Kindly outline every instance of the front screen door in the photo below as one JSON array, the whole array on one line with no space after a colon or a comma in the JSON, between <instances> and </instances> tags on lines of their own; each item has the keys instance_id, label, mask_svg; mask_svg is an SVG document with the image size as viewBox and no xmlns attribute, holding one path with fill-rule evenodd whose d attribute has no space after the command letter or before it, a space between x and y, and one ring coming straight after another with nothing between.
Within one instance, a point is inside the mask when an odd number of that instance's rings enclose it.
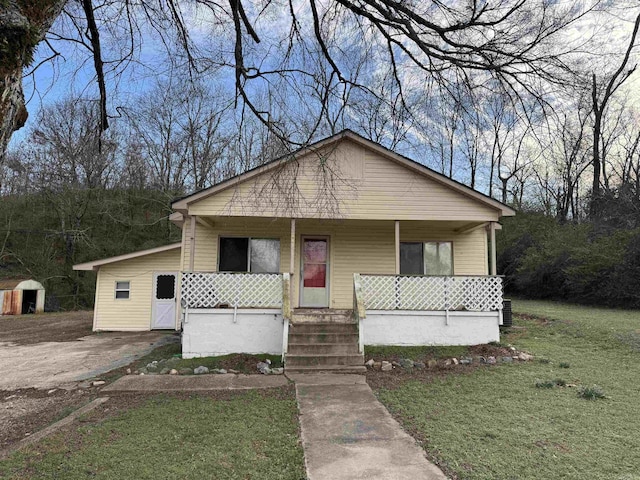
<instances>
[{"instance_id":1,"label":"front screen door","mask_svg":"<svg viewBox=\"0 0 640 480\"><path fill-rule=\"evenodd\" d=\"M175 329L176 319L176 285L177 273L155 273L154 280L152 318L152 329Z\"/></svg>"},{"instance_id":2,"label":"front screen door","mask_svg":"<svg viewBox=\"0 0 640 480\"><path fill-rule=\"evenodd\" d=\"M310 238L302 238L301 263L301 279L300 302L300 307L329 307L329 287L328 283L329 261L329 243L327 238Z\"/></svg>"}]
</instances>

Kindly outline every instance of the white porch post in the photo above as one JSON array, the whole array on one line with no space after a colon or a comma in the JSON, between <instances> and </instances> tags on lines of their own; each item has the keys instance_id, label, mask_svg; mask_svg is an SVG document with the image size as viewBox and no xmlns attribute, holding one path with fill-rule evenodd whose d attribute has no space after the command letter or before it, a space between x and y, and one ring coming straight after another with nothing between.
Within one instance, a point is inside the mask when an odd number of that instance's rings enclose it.
<instances>
[{"instance_id":1,"label":"white porch post","mask_svg":"<svg viewBox=\"0 0 640 480\"><path fill-rule=\"evenodd\" d=\"M398 219L395 222L395 275L400 275L400 223Z\"/></svg>"},{"instance_id":2,"label":"white porch post","mask_svg":"<svg viewBox=\"0 0 640 480\"><path fill-rule=\"evenodd\" d=\"M189 264L189 271L192 272L194 271L195 253L196 228L197 216L190 216L190 241Z\"/></svg>"},{"instance_id":3,"label":"white porch post","mask_svg":"<svg viewBox=\"0 0 640 480\"><path fill-rule=\"evenodd\" d=\"M294 301L295 282L297 277L295 275L295 256L296 248L295 244L296 236L296 218L291 218L290 245L290 262L289 273L291 274L290 289L290 300L291 310L293 310L295 304Z\"/></svg>"},{"instance_id":4,"label":"white porch post","mask_svg":"<svg viewBox=\"0 0 640 480\"><path fill-rule=\"evenodd\" d=\"M490 275L497 275L496 244L495 230L496 230L495 226L495 222L490 222L489 228L490 232L490 250L491 254Z\"/></svg>"}]
</instances>

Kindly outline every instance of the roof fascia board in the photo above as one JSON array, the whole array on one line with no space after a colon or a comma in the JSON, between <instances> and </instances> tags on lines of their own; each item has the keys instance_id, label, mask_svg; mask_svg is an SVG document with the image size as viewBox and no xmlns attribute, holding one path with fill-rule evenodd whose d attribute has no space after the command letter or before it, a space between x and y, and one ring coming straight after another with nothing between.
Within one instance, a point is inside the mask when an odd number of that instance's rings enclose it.
<instances>
[{"instance_id":1,"label":"roof fascia board","mask_svg":"<svg viewBox=\"0 0 640 480\"><path fill-rule=\"evenodd\" d=\"M347 138L364 147L374 151L388 159L405 167L457 192L500 212L500 216L513 216L516 212L511 208L485 195L440 174L419 163L402 156L349 130L347 130L286 155L255 169L239 175L212 187L179 200L172 205L174 209L182 211L188 210L189 204L202 200L227 189L245 182L274 169L293 157L301 157L344 139Z\"/></svg>"}]
</instances>

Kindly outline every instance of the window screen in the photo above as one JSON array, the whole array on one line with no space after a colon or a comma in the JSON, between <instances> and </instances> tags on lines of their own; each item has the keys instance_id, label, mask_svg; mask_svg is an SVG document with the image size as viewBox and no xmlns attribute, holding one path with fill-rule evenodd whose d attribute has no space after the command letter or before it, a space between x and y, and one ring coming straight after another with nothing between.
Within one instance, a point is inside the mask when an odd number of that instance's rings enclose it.
<instances>
[{"instance_id":1,"label":"window screen","mask_svg":"<svg viewBox=\"0 0 640 480\"><path fill-rule=\"evenodd\" d=\"M404 242L400 244L400 274L407 275L416 274L420 275L424 274L423 249L423 243L412 243Z\"/></svg>"},{"instance_id":2,"label":"window screen","mask_svg":"<svg viewBox=\"0 0 640 480\"><path fill-rule=\"evenodd\" d=\"M221 237L220 240L219 265L219 271L224 272L245 272L249 271L248 266L248 256L249 238L241 238Z\"/></svg>"},{"instance_id":3,"label":"window screen","mask_svg":"<svg viewBox=\"0 0 640 480\"><path fill-rule=\"evenodd\" d=\"M156 299L173 299L175 294L175 275L158 275L156 281Z\"/></svg>"},{"instance_id":4,"label":"window screen","mask_svg":"<svg viewBox=\"0 0 640 480\"><path fill-rule=\"evenodd\" d=\"M254 273L277 273L280 269L280 241L277 239L252 239L250 241L250 271Z\"/></svg>"},{"instance_id":5,"label":"window screen","mask_svg":"<svg viewBox=\"0 0 640 480\"><path fill-rule=\"evenodd\" d=\"M130 281L117 281L115 287L115 299L130 299Z\"/></svg>"}]
</instances>

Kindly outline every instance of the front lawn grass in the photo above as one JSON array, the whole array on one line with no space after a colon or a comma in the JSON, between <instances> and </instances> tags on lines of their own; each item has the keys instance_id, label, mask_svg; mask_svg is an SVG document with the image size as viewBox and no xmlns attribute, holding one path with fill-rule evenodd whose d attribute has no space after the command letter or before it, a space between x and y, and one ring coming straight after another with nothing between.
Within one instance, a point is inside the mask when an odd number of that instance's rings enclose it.
<instances>
[{"instance_id":1,"label":"front lawn grass","mask_svg":"<svg viewBox=\"0 0 640 480\"><path fill-rule=\"evenodd\" d=\"M305 478L303 455L298 439L297 409L292 387L234 394L224 400L196 395L185 398L158 395L106 420L87 420L84 425L74 425L39 443L0 462L0 479L63 479L68 480L92 478L105 480L148 479L270 479L297 480Z\"/></svg>"},{"instance_id":2,"label":"front lawn grass","mask_svg":"<svg viewBox=\"0 0 640 480\"><path fill-rule=\"evenodd\" d=\"M383 403L424 446L429 456L437 461L455 479L627 479L638 475L640 459L640 390L637 385L640 374L640 352L635 342L640 333L640 312L588 308L541 302L514 302L515 326L502 340L537 356L532 362L483 367L464 374L451 374L445 377L412 378L395 389L381 389L376 392ZM585 399L579 396L580 387L592 388L595 384L605 394L604 398ZM554 388L536 388L536 382L551 381Z\"/></svg>"}]
</instances>

